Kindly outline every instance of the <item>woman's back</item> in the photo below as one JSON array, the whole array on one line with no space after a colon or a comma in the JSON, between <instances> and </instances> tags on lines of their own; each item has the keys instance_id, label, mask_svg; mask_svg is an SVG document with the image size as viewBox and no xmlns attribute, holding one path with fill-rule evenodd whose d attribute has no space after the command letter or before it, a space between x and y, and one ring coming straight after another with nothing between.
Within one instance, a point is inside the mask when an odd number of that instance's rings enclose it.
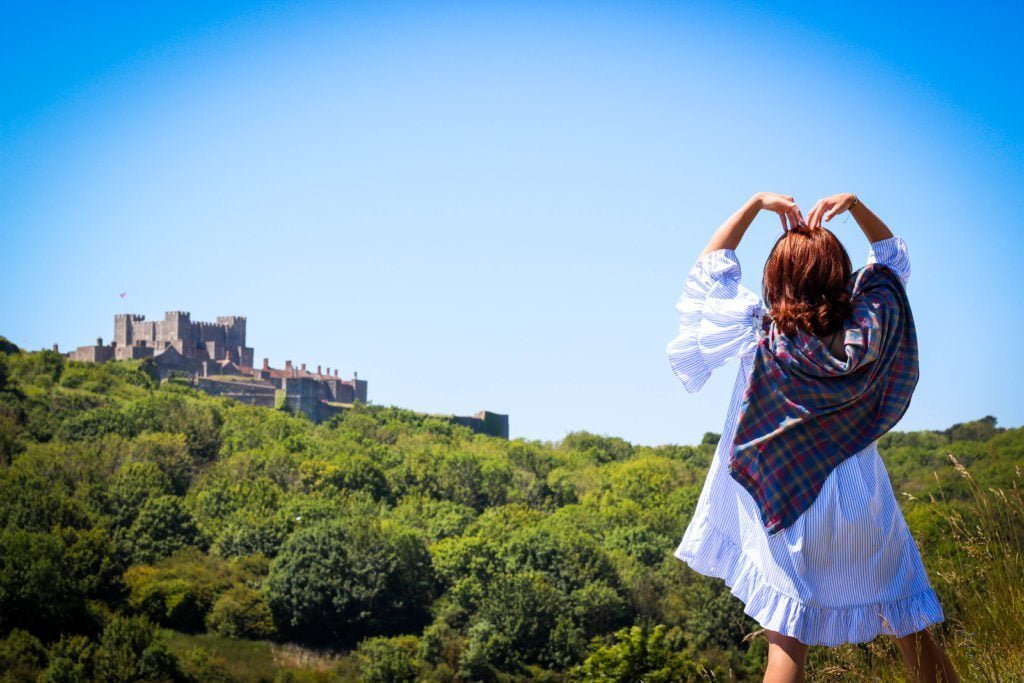
<instances>
[{"instance_id":1,"label":"woman's back","mask_svg":"<svg viewBox=\"0 0 1024 683\"><path fill-rule=\"evenodd\" d=\"M940 604L930 587L914 543L903 518L875 442L834 468L812 506L789 528L773 535L765 534L755 501L729 473L729 456L758 341L763 334L764 302L740 282L740 261L732 248L706 253L691 269L676 308L680 315L680 333L667 347L671 367L690 393L699 390L714 369L733 357L741 359L722 435L693 516L674 555L702 574L722 578L745 606L745 612L766 627L798 637L802 642L826 645L869 640L879 633L905 635L943 618ZM906 242L896 236L872 243L866 263L881 263L890 267L906 285L911 270ZM839 359L846 358L843 329L821 338Z\"/></svg>"}]
</instances>

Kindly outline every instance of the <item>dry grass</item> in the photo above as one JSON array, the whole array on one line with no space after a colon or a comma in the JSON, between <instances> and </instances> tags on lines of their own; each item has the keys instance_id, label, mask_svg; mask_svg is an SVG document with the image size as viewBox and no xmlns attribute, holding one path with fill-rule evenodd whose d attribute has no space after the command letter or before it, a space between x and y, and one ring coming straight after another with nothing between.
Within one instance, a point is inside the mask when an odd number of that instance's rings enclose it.
<instances>
[{"instance_id":1,"label":"dry grass","mask_svg":"<svg viewBox=\"0 0 1024 683\"><path fill-rule=\"evenodd\" d=\"M341 661L345 658L346 654L329 651L321 651L303 647L293 644L275 644L270 645L271 655L275 665L285 668L300 669L324 672L331 670Z\"/></svg>"}]
</instances>

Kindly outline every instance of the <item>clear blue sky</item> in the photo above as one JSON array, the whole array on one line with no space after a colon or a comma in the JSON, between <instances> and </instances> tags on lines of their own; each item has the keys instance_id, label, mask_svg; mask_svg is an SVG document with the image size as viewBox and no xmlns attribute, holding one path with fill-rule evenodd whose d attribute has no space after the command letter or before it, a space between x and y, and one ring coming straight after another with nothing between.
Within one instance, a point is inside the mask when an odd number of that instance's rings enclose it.
<instances>
[{"instance_id":1,"label":"clear blue sky","mask_svg":"<svg viewBox=\"0 0 1024 683\"><path fill-rule=\"evenodd\" d=\"M165 310L188 309L196 321L245 314L256 358L329 366L368 380L370 400L430 412L469 414L483 408L510 414L511 436L555 440L579 428L648 444L697 442L705 431L721 431L737 361L719 369L700 394L688 395L669 369L663 348L676 332L674 305L687 271L717 225L756 190L793 194L806 213L821 195L853 191L911 245L913 265L910 287L921 348L921 380L899 429L939 428L992 413L1004 427L1024 424L1019 343L1024 336L1019 299L1024 241L1019 201L1024 181L1024 49L1015 33L1024 18L1020 3L850 6L844 3L188 3L7 3L0 24L0 214L5 292L0 302L0 332L25 348L72 348L112 334L112 314L126 310L159 319ZM776 215L758 217L738 250L747 286L760 292L760 270L781 226ZM860 266L868 245L852 220L830 223Z\"/></svg>"}]
</instances>

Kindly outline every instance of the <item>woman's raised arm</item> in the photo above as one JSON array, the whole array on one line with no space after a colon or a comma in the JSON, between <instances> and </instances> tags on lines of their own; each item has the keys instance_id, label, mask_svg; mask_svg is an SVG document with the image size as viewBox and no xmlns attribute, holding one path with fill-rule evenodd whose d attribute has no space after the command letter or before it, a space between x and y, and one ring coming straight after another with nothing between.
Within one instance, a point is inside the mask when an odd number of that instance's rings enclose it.
<instances>
[{"instance_id":1,"label":"woman's raised arm","mask_svg":"<svg viewBox=\"0 0 1024 683\"><path fill-rule=\"evenodd\" d=\"M804 219L792 196L768 192L757 192L719 226L700 255L701 257L712 251L725 248L734 249L738 246L745 232L757 214L764 208L778 213L784 230L788 230L791 225L804 224Z\"/></svg>"}]
</instances>

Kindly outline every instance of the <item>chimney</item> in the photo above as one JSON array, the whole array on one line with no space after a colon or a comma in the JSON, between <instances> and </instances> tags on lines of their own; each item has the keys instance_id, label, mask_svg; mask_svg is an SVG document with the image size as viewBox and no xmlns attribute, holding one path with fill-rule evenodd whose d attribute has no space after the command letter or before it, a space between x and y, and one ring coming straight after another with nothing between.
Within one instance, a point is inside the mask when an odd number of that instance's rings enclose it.
<instances>
[{"instance_id":1,"label":"chimney","mask_svg":"<svg viewBox=\"0 0 1024 683\"><path fill-rule=\"evenodd\" d=\"M103 346L103 344L102 337L98 337L97 340L96 345L99 346Z\"/></svg>"},{"instance_id":2,"label":"chimney","mask_svg":"<svg viewBox=\"0 0 1024 683\"><path fill-rule=\"evenodd\" d=\"M334 374L336 378L339 374L339 370L337 369L336 368Z\"/></svg>"},{"instance_id":3,"label":"chimney","mask_svg":"<svg viewBox=\"0 0 1024 683\"><path fill-rule=\"evenodd\" d=\"M285 363L285 371L288 372L292 371L293 367L292 366L292 361L290 360L286 360Z\"/></svg>"},{"instance_id":4,"label":"chimney","mask_svg":"<svg viewBox=\"0 0 1024 683\"><path fill-rule=\"evenodd\" d=\"M331 371L329 367L327 367L326 372L326 373L329 377L331 375Z\"/></svg>"},{"instance_id":5,"label":"chimney","mask_svg":"<svg viewBox=\"0 0 1024 683\"><path fill-rule=\"evenodd\" d=\"M307 364L303 363L301 365L301 369L304 373L306 370L306 365Z\"/></svg>"},{"instance_id":6,"label":"chimney","mask_svg":"<svg viewBox=\"0 0 1024 683\"><path fill-rule=\"evenodd\" d=\"M319 364L317 367L317 375L322 375L321 367Z\"/></svg>"},{"instance_id":7,"label":"chimney","mask_svg":"<svg viewBox=\"0 0 1024 683\"><path fill-rule=\"evenodd\" d=\"M263 370L269 370L269 359L265 357L263 360Z\"/></svg>"}]
</instances>

